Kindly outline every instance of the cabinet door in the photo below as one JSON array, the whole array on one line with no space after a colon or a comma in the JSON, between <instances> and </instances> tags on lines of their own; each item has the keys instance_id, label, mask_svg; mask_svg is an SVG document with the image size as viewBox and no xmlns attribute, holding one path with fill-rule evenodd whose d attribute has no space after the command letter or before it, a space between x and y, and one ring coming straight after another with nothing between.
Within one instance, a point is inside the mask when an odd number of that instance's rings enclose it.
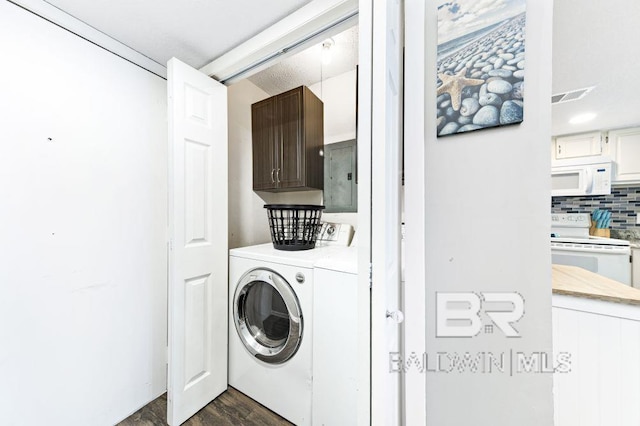
<instances>
[{"instance_id":1,"label":"cabinet door","mask_svg":"<svg viewBox=\"0 0 640 426\"><path fill-rule=\"evenodd\" d=\"M263 190L270 190L276 188L276 125L276 115L275 98L272 97L252 105L252 143L253 165L253 189L258 191Z\"/></svg>"},{"instance_id":2,"label":"cabinet door","mask_svg":"<svg viewBox=\"0 0 640 426\"><path fill-rule=\"evenodd\" d=\"M303 121L302 100L303 102L302 88L298 88L293 90L286 92L276 97L277 114L279 121L278 131L276 135L277 141L276 145L277 149L276 180L279 188L292 188L306 186L303 178L305 170L304 141L302 131Z\"/></svg>"},{"instance_id":3,"label":"cabinet door","mask_svg":"<svg viewBox=\"0 0 640 426\"><path fill-rule=\"evenodd\" d=\"M602 154L602 132L592 132L588 133L565 136L560 136L555 138L555 158L556 160L580 157L598 155Z\"/></svg>"},{"instance_id":4,"label":"cabinet door","mask_svg":"<svg viewBox=\"0 0 640 426\"><path fill-rule=\"evenodd\" d=\"M324 146L324 107L322 101L315 96L308 88L303 87L303 126L304 168L303 173L305 187L312 189L324 189L324 158L322 153Z\"/></svg>"},{"instance_id":5,"label":"cabinet door","mask_svg":"<svg viewBox=\"0 0 640 426\"><path fill-rule=\"evenodd\" d=\"M612 179L613 183L620 182L640 182L640 128L631 128L627 129L615 130L609 132L609 143L611 156L614 163L614 175Z\"/></svg>"}]
</instances>

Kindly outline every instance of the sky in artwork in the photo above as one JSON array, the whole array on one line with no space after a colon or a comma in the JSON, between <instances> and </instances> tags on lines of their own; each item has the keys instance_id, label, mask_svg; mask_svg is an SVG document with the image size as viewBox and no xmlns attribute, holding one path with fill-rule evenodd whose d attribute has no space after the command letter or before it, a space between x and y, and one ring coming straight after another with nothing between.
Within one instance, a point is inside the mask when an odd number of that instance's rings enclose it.
<instances>
[{"instance_id":1,"label":"sky in artwork","mask_svg":"<svg viewBox=\"0 0 640 426\"><path fill-rule=\"evenodd\" d=\"M438 43L440 44L486 27L519 14L525 11L526 4L526 0L454 0L441 3L438 7Z\"/></svg>"}]
</instances>

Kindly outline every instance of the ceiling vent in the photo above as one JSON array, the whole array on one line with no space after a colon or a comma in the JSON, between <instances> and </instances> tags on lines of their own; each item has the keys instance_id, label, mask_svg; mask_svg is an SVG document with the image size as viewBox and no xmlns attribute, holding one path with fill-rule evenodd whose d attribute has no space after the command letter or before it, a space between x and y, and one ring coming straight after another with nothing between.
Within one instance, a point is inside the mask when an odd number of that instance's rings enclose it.
<instances>
[{"instance_id":1,"label":"ceiling vent","mask_svg":"<svg viewBox=\"0 0 640 426\"><path fill-rule=\"evenodd\" d=\"M595 86L584 88L562 93L552 95L551 99L551 103L554 104L561 103L578 100L582 98L595 88Z\"/></svg>"}]
</instances>

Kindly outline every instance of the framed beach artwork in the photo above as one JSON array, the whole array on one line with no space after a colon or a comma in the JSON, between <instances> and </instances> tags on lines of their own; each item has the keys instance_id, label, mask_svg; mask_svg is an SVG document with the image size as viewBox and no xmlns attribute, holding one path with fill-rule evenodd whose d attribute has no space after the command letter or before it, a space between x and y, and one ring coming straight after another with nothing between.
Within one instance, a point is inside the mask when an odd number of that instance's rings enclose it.
<instances>
[{"instance_id":1,"label":"framed beach artwork","mask_svg":"<svg viewBox=\"0 0 640 426\"><path fill-rule=\"evenodd\" d=\"M437 90L437 136L450 135L500 126L517 124L523 121L524 111L525 38L526 0L459 0L440 3L438 7Z\"/></svg>"}]
</instances>

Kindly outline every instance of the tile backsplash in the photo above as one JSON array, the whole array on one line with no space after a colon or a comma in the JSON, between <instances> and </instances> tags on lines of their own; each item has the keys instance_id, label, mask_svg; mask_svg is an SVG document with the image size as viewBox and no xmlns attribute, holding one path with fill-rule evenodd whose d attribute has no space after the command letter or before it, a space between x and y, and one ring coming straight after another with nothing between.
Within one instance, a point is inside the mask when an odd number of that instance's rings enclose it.
<instances>
[{"instance_id":1,"label":"tile backsplash","mask_svg":"<svg viewBox=\"0 0 640 426\"><path fill-rule=\"evenodd\" d=\"M636 217L640 212L640 186L614 186L610 195L594 196L558 197L553 197L551 209L552 213L590 213L595 209L605 209L612 212L611 229L626 229L636 227Z\"/></svg>"}]
</instances>

